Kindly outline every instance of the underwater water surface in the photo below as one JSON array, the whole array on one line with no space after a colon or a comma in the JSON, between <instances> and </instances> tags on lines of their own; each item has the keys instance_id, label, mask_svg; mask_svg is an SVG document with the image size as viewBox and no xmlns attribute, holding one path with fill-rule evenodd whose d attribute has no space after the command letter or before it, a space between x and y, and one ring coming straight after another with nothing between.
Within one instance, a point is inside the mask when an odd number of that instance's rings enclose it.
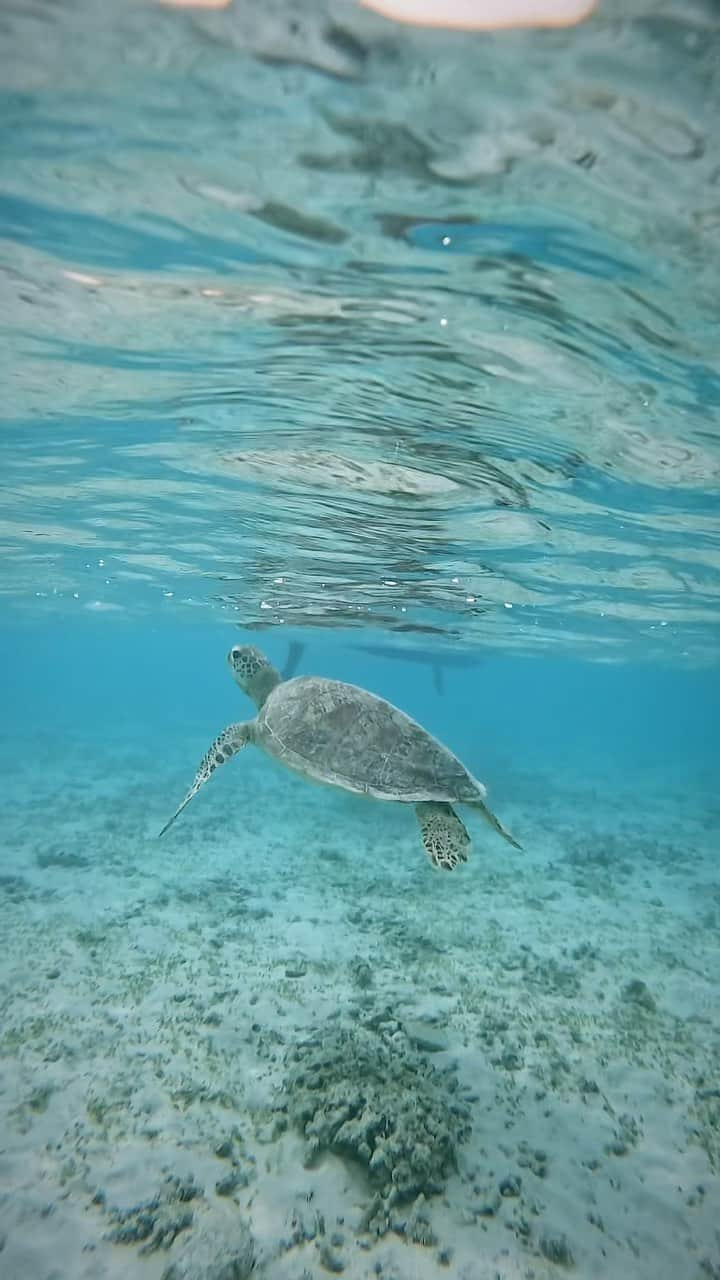
<instances>
[{"instance_id":1,"label":"underwater water surface","mask_svg":"<svg viewBox=\"0 0 720 1280\"><path fill-rule=\"evenodd\" d=\"M15 0L0 11L0 593L0 1274L3 1280L318 1280L327 1274L406 1280L716 1280L720 1275L720 676L720 145L720 17L712 0L608 0L573 30L460 35L397 26L345 0L239 1L219 12L97 0ZM287 679L315 676L352 683L402 708L488 787L488 806L521 847L514 848L453 793L472 847L450 873L427 859L412 806L311 783L252 745L221 769L159 840L217 734L257 712L231 679L229 649L255 644ZM362 732L352 717L334 740L305 739L327 774ZM381 737L356 758L369 777L379 748L386 782L409 767Z\"/></svg>"}]
</instances>

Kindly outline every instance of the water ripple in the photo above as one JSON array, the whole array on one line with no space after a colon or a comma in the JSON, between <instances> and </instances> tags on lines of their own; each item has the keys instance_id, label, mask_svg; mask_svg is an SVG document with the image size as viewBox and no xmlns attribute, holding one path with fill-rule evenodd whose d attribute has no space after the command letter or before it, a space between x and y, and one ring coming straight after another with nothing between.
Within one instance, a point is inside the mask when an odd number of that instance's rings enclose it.
<instances>
[{"instance_id":1,"label":"water ripple","mask_svg":"<svg viewBox=\"0 0 720 1280\"><path fill-rule=\"evenodd\" d=\"M2 434L2 592L13 611L212 612L247 625L367 626L519 649L565 645L611 659L636 651L698 661L715 659L720 587L718 297L720 40L710 3L652 13L639 1L607 0L596 19L571 32L463 38L395 28L343 0L306 0L294 9L239 0L227 11L197 15L129 7L113 14L87 0L60 6L40 1L2 9L7 74L0 112L0 362L5 388Z\"/></svg>"}]
</instances>

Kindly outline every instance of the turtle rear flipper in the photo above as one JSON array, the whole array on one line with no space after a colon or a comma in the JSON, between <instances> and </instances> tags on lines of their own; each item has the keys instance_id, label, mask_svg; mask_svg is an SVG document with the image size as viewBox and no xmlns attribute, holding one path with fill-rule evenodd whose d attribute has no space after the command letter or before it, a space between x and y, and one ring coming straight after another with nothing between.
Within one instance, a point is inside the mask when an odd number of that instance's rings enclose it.
<instances>
[{"instance_id":1,"label":"turtle rear flipper","mask_svg":"<svg viewBox=\"0 0 720 1280\"><path fill-rule=\"evenodd\" d=\"M466 802L474 809L479 812L490 826L517 850L522 851L523 847L510 833L488 807L484 804L482 800L478 799L479 800Z\"/></svg>"},{"instance_id":2,"label":"turtle rear flipper","mask_svg":"<svg viewBox=\"0 0 720 1280\"><path fill-rule=\"evenodd\" d=\"M160 838L175 821L179 815L219 766L227 761L250 741L252 736L252 722L244 722L231 725L218 736L203 758L190 789L174 814L159 833Z\"/></svg>"},{"instance_id":3,"label":"turtle rear flipper","mask_svg":"<svg viewBox=\"0 0 720 1280\"><path fill-rule=\"evenodd\" d=\"M303 656L306 646L302 643L298 641L292 641L289 646L286 661L281 673L283 680L289 680L294 676L298 666Z\"/></svg>"},{"instance_id":4,"label":"turtle rear flipper","mask_svg":"<svg viewBox=\"0 0 720 1280\"><path fill-rule=\"evenodd\" d=\"M470 838L465 826L449 803L429 801L416 804L415 809L425 850L434 867L451 870L467 860Z\"/></svg>"}]
</instances>

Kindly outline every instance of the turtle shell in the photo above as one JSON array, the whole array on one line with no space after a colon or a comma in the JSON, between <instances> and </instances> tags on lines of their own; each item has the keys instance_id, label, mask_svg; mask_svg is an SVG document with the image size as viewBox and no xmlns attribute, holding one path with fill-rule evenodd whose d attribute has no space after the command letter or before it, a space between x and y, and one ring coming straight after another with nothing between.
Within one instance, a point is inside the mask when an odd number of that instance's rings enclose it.
<instances>
[{"instance_id":1,"label":"turtle shell","mask_svg":"<svg viewBox=\"0 0 720 1280\"><path fill-rule=\"evenodd\" d=\"M257 718L255 740L267 753L303 776L356 792L390 800L410 802L434 800L477 802L485 797L485 789L465 768L459 760L411 717L383 699L357 686L319 677L300 677L278 684L266 700Z\"/></svg>"}]
</instances>

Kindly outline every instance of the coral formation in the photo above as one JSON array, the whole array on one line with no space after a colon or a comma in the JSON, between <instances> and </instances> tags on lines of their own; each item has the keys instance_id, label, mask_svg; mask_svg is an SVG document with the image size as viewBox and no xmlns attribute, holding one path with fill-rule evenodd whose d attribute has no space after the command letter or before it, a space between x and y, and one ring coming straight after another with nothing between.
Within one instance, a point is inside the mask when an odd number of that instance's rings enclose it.
<instances>
[{"instance_id":1,"label":"coral formation","mask_svg":"<svg viewBox=\"0 0 720 1280\"><path fill-rule=\"evenodd\" d=\"M282 1105L293 1125L299 1128L307 1140L306 1163L311 1165L325 1151L358 1161L388 1205L443 1191L448 1173L455 1167L457 1147L470 1133L468 1108L460 1101L455 1073L434 1067L411 1043L393 1019L355 1027L341 1027L331 1021L287 1052L287 1075Z\"/></svg>"}]
</instances>

